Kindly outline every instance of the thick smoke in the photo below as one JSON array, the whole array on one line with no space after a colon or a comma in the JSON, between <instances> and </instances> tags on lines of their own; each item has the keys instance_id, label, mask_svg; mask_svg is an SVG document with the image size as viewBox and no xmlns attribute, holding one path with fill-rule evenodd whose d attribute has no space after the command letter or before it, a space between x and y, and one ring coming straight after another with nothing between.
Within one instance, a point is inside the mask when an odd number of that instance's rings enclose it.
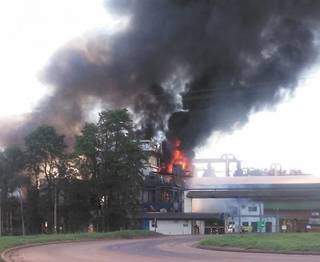
<instances>
[{"instance_id":1,"label":"thick smoke","mask_svg":"<svg viewBox=\"0 0 320 262\"><path fill-rule=\"evenodd\" d=\"M28 127L43 123L55 124L62 132L72 134L77 131L87 116L87 112L98 103L105 107L129 107L134 113L146 135L151 136L158 130L165 130L168 137L179 137L185 149L192 149L206 140L213 130L230 130L236 124L244 124L250 112L275 103L279 100L278 91L282 89L293 90L301 72L314 62L318 52L315 40L320 19L320 1L306 0L211 0L110 0L106 2L107 9L117 14L129 16L130 20L127 29L112 35L100 31L84 41L70 44L60 50L53 56L43 74L44 82L55 87L53 94L42 102L36 111L28 119Z\"/></svg>"}]
</instances>

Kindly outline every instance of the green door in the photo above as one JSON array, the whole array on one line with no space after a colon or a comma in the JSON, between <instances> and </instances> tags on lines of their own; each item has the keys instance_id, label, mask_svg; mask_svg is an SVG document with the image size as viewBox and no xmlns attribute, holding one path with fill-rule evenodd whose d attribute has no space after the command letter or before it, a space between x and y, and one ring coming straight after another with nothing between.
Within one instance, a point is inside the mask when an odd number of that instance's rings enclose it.
<instances>
[{"instance_id":1,"label":"green door","mask_svg":"<svg viewBox=\"0 0 320 262\"><path fill-rule=\"evenodd\" d=\"M272 222L266 222L266 231L267 233L271 233L272 231Z\"/></svg>"}]
</instances>

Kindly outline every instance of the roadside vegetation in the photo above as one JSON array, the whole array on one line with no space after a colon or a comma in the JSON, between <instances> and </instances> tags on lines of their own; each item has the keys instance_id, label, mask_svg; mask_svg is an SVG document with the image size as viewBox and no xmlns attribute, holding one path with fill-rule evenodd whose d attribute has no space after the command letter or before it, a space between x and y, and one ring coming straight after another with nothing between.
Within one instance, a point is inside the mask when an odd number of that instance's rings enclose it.
<instances>
[{"instance_id":1,"label":"roadside vegetation","mask_svg":"<svg viewBox=\"0 0 320 262\"><path fill-rule=\"evenodd\" d=\"M46 243L64 241L81 241L88 240L111 239L127 239L148 237L160 235L154 232L143 230L124 230L122 231L118 231L103 233L85 233L63 234L47 234L24 236L6 236L0 237L0 252L2 252L6 249L17 246L21 245L42 243Z\"/></svg>"},{"instance_id":2,"label":"roadside vegetation","mask_svg":"<svg viewBox=\"0 0 320 262\"><path fill-rule=\"evenodd\" d=\"M276 234L260 234L226 235L217 235L211 236L201 241L200 240L200 245L208 247L235 247L245 249L255 249L282 252L300 251L301 252L320 252L320 233L278 233Z\"/></svg>"},{"instance_id":3,"label":"roadside vegetation","mask_svg":"<svg viewBox=\"0 0 320 262\"><path fill-rule=\"evenodd\" d=\"M87 232L89 226L97 232L107 232L122 229L139 229L140 195L143 183L143 171L148 155L141 147L140 140L141 135L137 132L129 112L125 109L106 110L99 113L99 119L97 123L86 123L76 137L70 136L66 137L52 126L40 126L31 131L20 145L10 145L0 153L0 235L28 235L37 234Z\"/></svg>"}]
</instances>

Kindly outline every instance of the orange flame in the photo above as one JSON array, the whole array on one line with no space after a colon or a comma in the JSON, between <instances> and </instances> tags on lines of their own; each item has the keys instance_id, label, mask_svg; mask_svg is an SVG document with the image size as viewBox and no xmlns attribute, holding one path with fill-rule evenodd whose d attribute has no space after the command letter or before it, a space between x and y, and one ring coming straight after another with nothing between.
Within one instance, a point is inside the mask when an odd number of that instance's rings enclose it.
<instances>
[{"instance_id":1,"label":"orange flame","mask_svg":"<svg viewBox=\"0 0 320 262\"><path fill-rule=\"evenodd\" d=\"M167 167L167 172L172 174L174 165L178 165L185 171L190 171L190 166L191 164L189 159L185 154L180 148L181 142L180 140L175 140L174 144L174 148L172 153L172 157L170 162Z\"/></svg>"}]
</instances>

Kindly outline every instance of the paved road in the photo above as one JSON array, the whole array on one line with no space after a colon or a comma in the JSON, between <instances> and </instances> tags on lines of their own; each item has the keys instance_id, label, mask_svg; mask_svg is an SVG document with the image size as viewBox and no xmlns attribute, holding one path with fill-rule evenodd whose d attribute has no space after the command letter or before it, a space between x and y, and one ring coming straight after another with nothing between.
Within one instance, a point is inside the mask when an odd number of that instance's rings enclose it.
<instances>
[{"instance_id":1,"label":"paved road","mask_svg":"<svg viewBox=\"0 0 320 262\"><path fill-rule=\"evenodd\" d=\"M191 246L201 238L195 236L180 236L178 237L165 237L149 239L131 240L111 240L61 244L52 244L43 246L31 247L20 249L10 254L10 261L15 262L82 262L86 261L103 262L115 261L142 262L146 261L151 262L155 262L164 261L168 262L191 261L243 262L296 262L300 261L307 262L320 261L320 256L303 255L256 254L202 250Z\"/></svg>"}]
</instances>

